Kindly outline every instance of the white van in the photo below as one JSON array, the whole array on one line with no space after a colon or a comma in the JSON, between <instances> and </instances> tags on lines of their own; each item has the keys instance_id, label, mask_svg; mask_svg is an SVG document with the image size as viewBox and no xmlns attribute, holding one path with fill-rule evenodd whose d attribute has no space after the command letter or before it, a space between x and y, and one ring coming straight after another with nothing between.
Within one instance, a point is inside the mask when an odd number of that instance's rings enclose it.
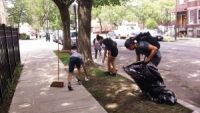
<instances>
[{"instance_id":1,"label":"white van","mask_svg":"<svg viewBox=\"0 0 200 113\"><path fill-rule=\"evenodd\" d=\"M135 34L136 34L140 32L140 28L136 26L119 26L117 30L115 32L119 39L120 38L125 38L123 39L131 37Z\"/></svg>"}]
</instances>

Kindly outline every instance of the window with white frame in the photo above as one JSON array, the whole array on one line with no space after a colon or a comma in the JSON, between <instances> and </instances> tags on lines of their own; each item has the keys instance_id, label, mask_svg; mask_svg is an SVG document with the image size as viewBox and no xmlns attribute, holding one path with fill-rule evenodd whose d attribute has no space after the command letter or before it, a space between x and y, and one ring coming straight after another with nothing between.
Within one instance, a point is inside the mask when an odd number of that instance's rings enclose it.
<instances>
[{"instance_id":1,"label":"window with white frame","mask_svg":"<svg viewBox=\"0 0 200 113\"><path fill-rule=\"evenodd\" d=\"M179 4L184 4L184 0L179 0Z\"/></svg>"},{"instance_id":2,"label":"window with white frame","mask_svg":"<svg viewBox=\"0 0 200 113\"><path fill-rule=\"evenodd\" d=\"M190 24L194 24L194 21L195 17L194 19L195 10L189 10L188 13L188 23Z\"/></svg>"}]
</instances>

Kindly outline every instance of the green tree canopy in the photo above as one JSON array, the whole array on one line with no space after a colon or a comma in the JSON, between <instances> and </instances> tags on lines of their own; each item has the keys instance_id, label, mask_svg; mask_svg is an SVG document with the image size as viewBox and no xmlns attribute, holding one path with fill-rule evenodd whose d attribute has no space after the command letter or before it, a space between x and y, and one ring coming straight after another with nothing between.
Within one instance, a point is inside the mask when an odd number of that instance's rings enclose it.
<instances>
[{"instance_id":1,"label":"green tree canopy","mask_svg":"<svg viewBox=\"0 0 200 113\"><path fill-rule=\"evenodd\" d=\"M14 7L8 8L8 18L9 22L12 26L16 26L19 22L19 21L22 23L29 23L33 28L38 29L41 27L45 27L43 26L47 23L44 22L48 19L49 20L50 28L60 28L61 23L60 20L60 16L58 12L58 10L54 3L50 0L14 0L13 3Z\"/></svg>"}]
</instances>

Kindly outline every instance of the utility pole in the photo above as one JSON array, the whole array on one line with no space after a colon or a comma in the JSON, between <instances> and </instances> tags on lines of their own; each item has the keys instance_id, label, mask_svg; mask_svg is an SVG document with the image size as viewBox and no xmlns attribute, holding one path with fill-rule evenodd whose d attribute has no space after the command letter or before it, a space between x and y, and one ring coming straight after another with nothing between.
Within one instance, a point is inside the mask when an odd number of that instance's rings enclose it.
<instances>
[{"instance_id":1,"label":"utility pole","mask_svg":"<svg viewBox=\"0 0 200 113\"><path fill-rule=\"evenodd\" d=\"M76 44L78 50L78 41L77 37L78 33L77 28L77 7L78 5L76 0L75 0L72 5L73 5L75 18L75 23L76 37Z\"/></svg>"}]
</instances>

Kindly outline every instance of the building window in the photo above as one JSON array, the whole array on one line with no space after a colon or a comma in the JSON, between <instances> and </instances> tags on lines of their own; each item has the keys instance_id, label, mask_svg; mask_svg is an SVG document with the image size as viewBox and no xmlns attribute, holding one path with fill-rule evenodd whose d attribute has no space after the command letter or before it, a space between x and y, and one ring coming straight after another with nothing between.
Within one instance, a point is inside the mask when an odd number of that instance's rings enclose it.
<instances>
[{"instance_id":1,"label":"building window","mask_svg":"<svg viewBox=\"0 0 200 113\"><path fill-rule=\"evenodd\" d=\"M200 30L197 30L197 37L200 37Z\"/></svg>"},{"instance_id":2,"label":"building window","mask_svg":"<svg viewBox=\"0 0 200 113\"><path fill-rule=\"evenodd\" d=\"M190 24L194 24L194 20L195 10L189 10L188 13L188 23Z\"/></svg>"},{"instance_id":3,"label":"building window","mask_svg":"<svg viewBox=\"0 0 200 113\"><path fill-rule=\"evenodd\" d=\"M184 0L179 0L179 4L184 4Z\"/></svg>"},{"instance_id":4,"label":"building window","mask_svg":"<svg viewBox=\"0 0 200 113\"><path fill-rule=\"evenodd\" d=\"M188 32L188 36L193 37L193 30L189 30Z\"/></svg>"}]
</instances>

